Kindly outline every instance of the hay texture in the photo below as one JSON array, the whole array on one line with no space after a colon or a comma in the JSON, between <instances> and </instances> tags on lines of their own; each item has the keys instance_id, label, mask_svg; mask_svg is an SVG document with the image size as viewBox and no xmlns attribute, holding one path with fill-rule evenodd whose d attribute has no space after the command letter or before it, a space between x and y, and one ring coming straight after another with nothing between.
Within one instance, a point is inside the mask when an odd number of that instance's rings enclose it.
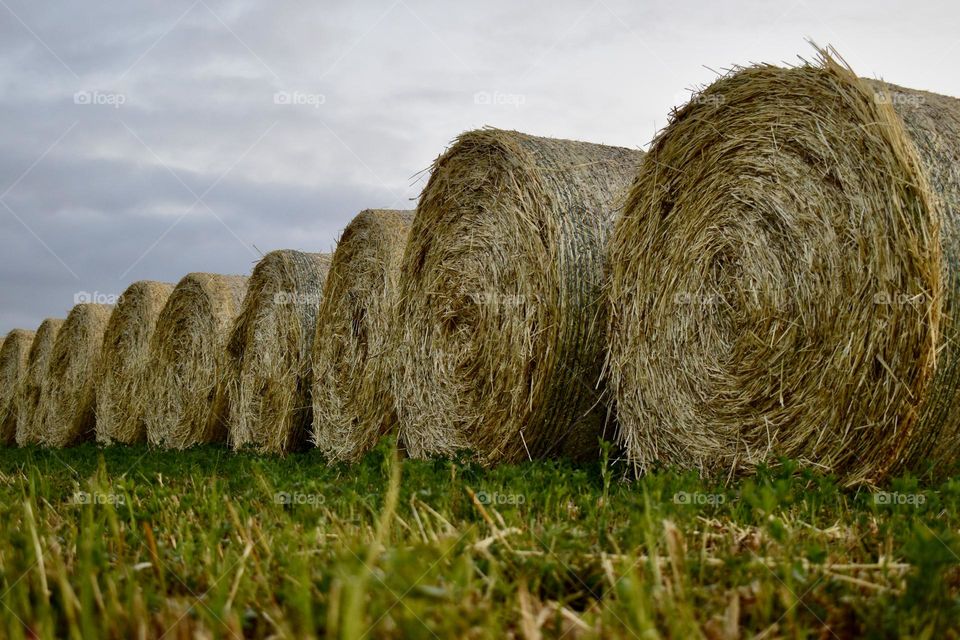
<instances>
[{"instance_id":1,"label":"hay texture","mask_svg":"<svg viewBox=\"0 0 960 640\"><path fill-rule=\"evenodd\" d=\"M47 318L41 323L35 334L29 350L24 378L16 390L15 400L16 414L16 427L15 438L18 446L39 444L41 440L39 425L36 419L41 395L42 383L47 371L57 336L64 322L62 319Z\"/></svg>"},{"instance_id":2,"label":"hay texture","mask_svg":"<svg viewBox=\"0 0 960 640\"><path fill-rule=\"evenodd\" d=\"M832 470L851 483L878 481L891 472L932 460L942 464L956 459L960 435L957 337L960 294L960 100L857 78L844 63L823 51L818 61L793 68L761 66L739 69L714 83L673 115L670 124L655 141L633 187L612 243L610 361L622 436L633 461L641 471L659 462L727 474L786 456Z\"/></svg>"},{"instance_id":3,"label":"hay texture","mask_svg":"<svg viewBox=\"0 0 960 640\"><path fill-rule=\"evenodd\" d=\"M413 211L367 210L357 215L344 231L335 251L317 324L313 358L313 388L314 442L329 461L355 461L380 440L385 423L379 413L385 404L384 395L387 391L384 374L390 357L387 341L390 308L396 296L401 262L413 219Z\"/></svg>"},{"instance_id":4,"label":"hay texture","mask_svg":"<svg viewBox=\"0 0 960 640\"><path fill-rule=\"evenodd\" d=\"M148 442L165 448L182 449L198 444L225 441L227 433L225 415L226 400L220 391L223 387L227 370L226 347L230 329L240 310L247 284L247 277L192 272L178 283L160 314L152 340L140 395Z\"/></svg>"},{"instance_id":5,"label":"hay texture","mask_svg":"<svg viewBox=\"0 0 960 640\"><path fill-rule=\"evenodd\" d=\"M5 337L0 348L0 444L9 446L15 443L17 417L16 408L16 392L26 375L29 353L35 334L30 331L15 329Z\"/></svg>"},{"instance_id":6,"label":"hay texture","mask_svg":"<svg viewBox=\"0 0 960 640\"><path fill-rule=\"evenodd\" d=\"M230 364L230 374L227 380L229 437L232 446L238 449L247 448L267 453L283 454L300 448L308 442L311 425L311 357L318 313L330 264L330 255L280 250L267 254L254 269L240 315L234 324L227 350Z\"/></svg>"},{"instance_id":7,"label":"hay texture","mask_svg":"<svg viewBox=\"0 0 960 640\"><path fill-rule=\"evenodd\" d=\"M50 447L67 447L93 438L95 423L95 374L97 362L102 346L103 338L113 307L101 304L78 304L71 310L57 335L46 371L42 380L40 397L35 418L41 444Z\"/></svg>"},{"instance_id":8,"label":"hay texture","mask_svg":"<svg viewBox=\"0 0 960 640\"><path fill-rule=\"evenodd\" d=\"M594 456L607 418L601 375L607 317L602 294L606 245L619 199L638 169L643 153L622 148L529 136L515 132L488 129L465 133L433 164L431 177L422 195L401 266L400 291L391 336L392 395L402 440L411 456L449 455L460 449L471 449L482 464L489 464L565 454L580 457Z\"/></svg>"},{"instance_id":9,"label":"hay texture","mask_svg":"<svg viewBox=\"0 0 960 640\"><path fill-rule=\"evenodd\" d=\"M150 343L161 311L173 289L173 285L150 281L138 281L129 286L119 298L106 330L97 369L96 436L98 442L105 444L117 443L130 444L146 441L146 434L141 399L139 392L146 366Z\"/></svg>"}]
</instances>

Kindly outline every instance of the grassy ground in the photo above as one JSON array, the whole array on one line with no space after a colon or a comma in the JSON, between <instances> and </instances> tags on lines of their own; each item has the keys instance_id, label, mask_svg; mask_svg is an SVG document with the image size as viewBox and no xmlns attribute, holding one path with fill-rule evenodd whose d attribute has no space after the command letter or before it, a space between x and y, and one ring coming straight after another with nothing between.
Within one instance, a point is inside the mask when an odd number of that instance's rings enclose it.
<instances>
[{"instance_id":1,"label":"grassy ground","mask_svg":"<svg viewBox=\"0 0 960 640\"><path fill-rule=\"evenodd\" d=\"M466 463L401 461L386 444L354 468L327 468L314 452L281 459L231 454L215 447L177 453L135 448L0 451L0 636L14 638L252 637L572 638L741 637L960 637L960 480L921 487L910 478L895 482L883 493L841 490L827 477L784 468L726 486L706 485L692 476L663 472L626 484L616 464L576 468L560 463L536 463L484 472Z\"/></svg>"}]
</instances>

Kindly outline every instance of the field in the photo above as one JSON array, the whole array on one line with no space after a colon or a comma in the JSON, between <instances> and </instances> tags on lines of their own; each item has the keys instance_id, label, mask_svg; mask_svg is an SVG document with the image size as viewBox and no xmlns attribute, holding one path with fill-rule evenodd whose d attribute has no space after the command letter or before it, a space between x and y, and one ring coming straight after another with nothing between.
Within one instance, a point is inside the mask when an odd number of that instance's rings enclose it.
<instances>
[{"instance_id":1,"label":"field","mask_svg":"<svg viewBox=\"0 0 960 640\"><path fill-rule=\"evenodd\" d=\"M166 453L141 447L0 450L0 636L15 638L208 638L325 637L626 638L687 637L734 638L959 637L960 603L960 480L928 485L904 477L879 492L841 490L829 477L784 465L723 487L665 470L628 483L615 460L579 468L557 462L538 462L483 471L467 462L398 460L391 443L384 443L354 467L327 467L316 451L280 458L235 454L213 447Z\"/></svg>"}]
</instances>

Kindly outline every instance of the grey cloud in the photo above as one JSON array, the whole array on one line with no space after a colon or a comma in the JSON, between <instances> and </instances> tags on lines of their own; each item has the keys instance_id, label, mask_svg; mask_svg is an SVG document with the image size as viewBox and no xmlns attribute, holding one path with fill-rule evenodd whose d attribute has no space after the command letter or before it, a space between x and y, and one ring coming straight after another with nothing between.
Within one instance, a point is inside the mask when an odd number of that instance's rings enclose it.
<instances>
[{"instance_id":1,"label":"grey cloud","mask_svg":"<svg viewBox=\"0 0 960 640\"><path fill-rule=\"evenodd\" d=\"M704 83L733 63L796 61L796 54L812 54L803 38L835 44L860 73L949 94L960 95L960 78L946 62L955 57L957 7L952 3L832 2L814 0L784 5L758 1L665 3L626 0L453 3L438 0L328 1L182 0L160 3L6 0L0 18L0 194L33 234L0 205L0 333L18 326L34 329L45 316L66 314L77 291L118 292L136 278L174 281L189 271L249 272L257 253L282 247L327 251L350 218L365 206L411 207L426 177L422 172L460 131L487 125L634 147L645 146L688 87ZM484 105L474 102L476 92L519 94L523 104ZM301 97L301 104L276 104L278 92ZM186 213L198 194L207 202ZM78 91L90 101L76 104Z\"/></svg>"}]
</instances>

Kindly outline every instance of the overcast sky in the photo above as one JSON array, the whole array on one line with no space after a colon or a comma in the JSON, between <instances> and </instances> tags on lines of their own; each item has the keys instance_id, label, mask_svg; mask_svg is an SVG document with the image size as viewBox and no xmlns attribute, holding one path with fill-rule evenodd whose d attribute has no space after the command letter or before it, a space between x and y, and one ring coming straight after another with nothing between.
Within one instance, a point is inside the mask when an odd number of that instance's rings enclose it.
<instances>
[{"instance_id":1,"label":"overcast sky","mask_svg":"<svg viewBox=\"0 0 960 640\"><path fill-rule=\"evenodd\" d=\"M274 249L330 250L340 230L361 208L412 208L425 180L422 170L462 131L487 125L643 149L690 88L709 81L732 64L792 62L813 55L805 39L835 46L859 74L960 97L960 5L955 2L771 2L503 1L465 2L406 0L323 2L300 0L168 0L151 2L123 0L0 0L0 331L36 327L45 316L65 316L79 291L113 296L138 279L176 280L192 270L247 274L259 255Z\"/></svg>"}]
</instances>

